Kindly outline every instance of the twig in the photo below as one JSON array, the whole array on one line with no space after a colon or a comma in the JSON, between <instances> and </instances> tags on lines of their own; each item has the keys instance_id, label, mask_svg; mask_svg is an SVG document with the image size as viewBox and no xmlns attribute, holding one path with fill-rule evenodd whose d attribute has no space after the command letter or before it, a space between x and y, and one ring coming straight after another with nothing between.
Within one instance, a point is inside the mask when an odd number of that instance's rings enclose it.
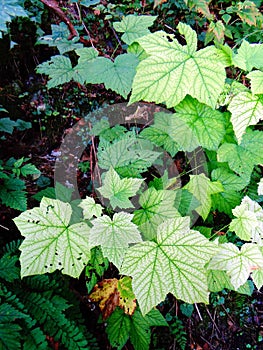
<instances>
[{"instance_id":1,"label":"twig","mask_svg":"<svg viewBox=\"0 0 263 350\"><path fill-rule=\"evenodd\" d=\"M73 38L78 36L78 34L72 23L59 6L56 0L40 0L40 1L54 12L68 27L70 34L68 38L68 40L71 40Z\"/></svg>"},{"instance_id":2,"label":"twig","mask_svg":"<svg viewBox=\"0 0 263 350\"><path fill-rule=\"evenodd\" d=\"M219 334L221 335L221 333L218 327L215 322L215 321L212 316L210 312L207 307L208 306L205 306L207 313L213 324Z\"/></svg>"},{"instance_id":3,"label":"twig","mask_svg":"<svg viewBox=\"0 0 263 350\"><path fill-rule=\"evenodd\" d=\"M200 312L198 307L196 303L194 303L194 305L195 307L199 317L202 322L203 320L203 319Z\"/></svg>"},{"instance_id":4,"label":"twig","mask_svg":"<svg viewBox=\"0 0 263 350\"><path fill-rule=\"evenodd\" d=\"M9 228L6 227L0 224L0 228L1 227L4 229L9 231Z\"/></svg>"},{"instance_id":5,"label":"twig","mask_svg":"<svg viewBox=\"0 0 263 350\"><path fill-rule=\"evenodd\" d=\"M93 41L91 37L90 33L85 24L83 20L82 23L82 24L85 30L89 37L90 42L93 48L96 50L95 45L94 47Z\"/></svg>"}]
</instances>

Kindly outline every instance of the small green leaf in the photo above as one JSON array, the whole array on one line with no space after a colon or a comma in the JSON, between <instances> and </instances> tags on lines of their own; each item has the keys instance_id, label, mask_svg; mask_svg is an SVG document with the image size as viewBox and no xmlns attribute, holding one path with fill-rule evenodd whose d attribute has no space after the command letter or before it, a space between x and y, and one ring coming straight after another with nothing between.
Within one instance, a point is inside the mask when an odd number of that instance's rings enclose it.
<instances>
[{"instance_id":1,"label":"small green leaf","mask_svg":"<svg viewBox=\"0 0 263 350\"><path fill-rule=\"evenodd\" d=\"M158 226L156 242L146 241L135 245L129 248L125 256L123 264L120 273L128 275L133 278L132 282L133 290L140 306L143 316L147 313L156 305L165 299L166 294L170 292L177 298L183 300L188 303L203 302L208 303L207 280L206 274L204 266L215 253L216 247L212 242L210 242L197 231L191 231L189 227L190 221L187 217L183 217L167 220Z\"/></svg>"},{"instance_id":2,"label":"small green leaf","mask_svg":"<svg viewBox=\"0 0 263 350\"><path fill-rule=\"evenodd\" d=\"M262 69L263 67L263 44L252 44L248 43L245 39L243 41L239 49L238 48L238 53L234 56L233 61L234 64L238 67L246 71L250 72L253 68Z\"/></svg>"},{"instance_id":3,"label":"small green leaf","mask_svg":"<svg viewBox=\"0 0 263 350\"><path fill-rule=\"evenodd\" d=\"M25 177L29 175L36 174L40 174L41 172L32 164L27 164L23 166L22 166L20 170L21 170L21 172L22 176L26 176Z\"/></svg>"},{"instance_id":4,"label":"small green leaf","mask_svg":"<svg viewBox=\"0 0 263 350\"><path fill-rule=\"evenodd\" d=\"M180 215L175 207L175 198L176 194L174 191L164 190L156 190L153 186L144 192L140 197L139 204L141 205L141 209L135 210L134 215L133 221L139 228L142 233L143 237L148 240L155 238L157 231L157 227L163 222L168 219L181 216Z\"/></svg>"},{"instance_id":5,"label":"small green leaf","mask_svg":"<svg viewBox=\"0 0 263 350\"><path fill-rule=\"evenodd\" d=\"M212 204L211 195L224 191L222 184L218 181L213 182L203 174L197 175L190 175L190 181L183 187L194 195L201 204L195 209L198 214L201 215L204 220L206 219L209 213Z\"/></svg>"},{"instance_id":6,"label":"small green leaf","mask_svg":"<svg viewBox=\"0 0 263 350\"><path fill-rule=\"evenodd\" d=\"M131 44L139 38L150 33L148 29L148 27L152 26L157 16L149 16L143 15L139 16L133 15L129 15L125 17L123 17L121 22L114 22L113 25L114 29L118 32L122 32L124 33L121 37L121 38L125 43L129 45Z\"/></svg>"},{"instance_id":7,"label":"small green leaf","mask_svg":"<svg viewBox=\"0 0 263 350\"><path fill-rule=\"evenodd\" d=\"M254 71L253 71L248 74L247 73L247 77L251 80L251 90L253 94L263 94L263 72L258 70Z\"/></svg>"},{"instance_id":8,"label":"small green leaf","mask_svg":"<svg viewBox=\"0 0 263 350\"><path fill-rule=\"evenodd\" d=\"M15 126L16 126L16 122L11 120L9 117L7 118L1 118L0 121L0 132L6 132L10 134L12 134Z\"/></svg>"},{"instance_id":9,"label":"small green leaf","mask_svg":"<svg viewBox=\"0 0 263 350\"><path fill-rule=\"evenodd\" d=\"M110 200L110 203L113 209L117 207L126 209L127 208L135 208L129 198L135 195L139 189L141 185L144 180L142 179L127 178L121 179L117 172L111 167L106 174L103 182L103 186L98 188L98 190L101 194L101 195Z\"/></svg>"},{"instance_id":10,"label":"small green leaf","mask_svg":"<svg viewBox=\"0 0 263 350\"><path fill-rule=\"evenodd\" d=\"M221 270L225 270L230 277L231 282L235 289L237 289L246 282L250 274L253 269L257 269L263 266L263 258L262 254L259 249L255 244L250 243L246 243L242 246L240 251L233 243L226 243L221 245L218 254L214 255L211 260L208 266L209 269Z\"/></svg>"},{"instance_id":11,"label":"small green leaf","mask_svg":"<svg viewBox=\"0 0 263 350\"><path fill-rule=\"evenodd\" d=\"M259 96L253 95L249 92L241 92L232 98L228 108L231 113L232 113L231 120L235 134L239 143L241 142L243 134L244 134L248 126L257 124L262 118L263 112L263 103Z\"/></svg>"},{"instance_id":12,"label":"small green leaf","mask_svg":"<svg viewBox=\"0 0 263 350\"><path fill-rule=\"evenodd\" d=\"M143 241L136 225L131 222L133 215L123 212L115 213L112 219L104 214L102 217L97 218L92 221L93 226L90 232L90 237L89 242L92 247L100 245L102 249L103 255L116 265L117 268L120 268L123 258L130 243L135 243Z\"/></svg>"},{"instance_id":13,"label":"small green leaf","mask_svg":"<svg viewBox=\"0 0 263 350\"><path fill-rule=\"evenodd\" d=\"M122 309L118 308L116 308L112 315L107 319L107 323L106 332L108 336L111 346L117 349L117 350L121 350L129 339L130 330L131 326L130 317L124 313Z\"/></svg>"},{"instance_id":14,"label":"small green leaf","mask_svg":"<svg viewBox=\"0 0 263 350\"><path fill-rule=\"evenodd\" d=\"M92 197L88 197L88 196L84 199L83 199L79 205L83 210L83 213L84 219L90 220L93 216L97 217L101 217L103 208L100 204L96 204L94 199Z\"/></svg>"},{"instance_id":15,"label":"small green leaf","mask_svg":"<svg viewBox=\"0 0 263 350\"><path fill-rule=\"evenodd\" d=\"M47 198L44 197L41 201L40 206L26 211L13 220L21 233L25 238L20 247L21 253L20 261L21 263L21 277L38 274L50 273L56 270L62 270L62 272L76 278L80 275L84 267L87 263L90 257L90 247L88 241L90 229L86 223L82 222L69 226L72 210L70 204L61 201Z\"/></svg>"}]
</instances>

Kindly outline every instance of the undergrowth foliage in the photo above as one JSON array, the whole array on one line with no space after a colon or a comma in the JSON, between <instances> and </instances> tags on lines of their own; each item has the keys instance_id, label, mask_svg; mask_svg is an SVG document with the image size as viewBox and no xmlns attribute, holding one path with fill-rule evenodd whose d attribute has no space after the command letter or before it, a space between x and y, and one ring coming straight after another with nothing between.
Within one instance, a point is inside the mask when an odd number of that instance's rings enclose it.
<instances>
[{"instance_id":1,"label":"undergrowth foliage","mask_svg":"<svg viewBox=\"0 0 263 350\"><path fill-rule=\"evenodd\" d=\"M156 308L169 294L189 304L209 302L210 293L227 289L242 292L250 290L250 279L258 290L263 286L263 191L262 187L263 135L260 126L263 110L263 44L250 43L244 39L237 50L217 39L211 20L210 27L215 39L213 44L200 49L197 34L188 24L179 23L173 35L162 31L149 32L157 17L130 15L113 24L127 48L127 52L117 55L114 60L101 56L95 48L86 48L75 39L69 42L67 28L63 25L52 25L52 36L43 36L41 42L58 48L59 54L38 66L37 72L49 76L47 85L50 89L73 80L81 84L103 84L126 99L130 93L129 104L141 101L163 104L174 113L156 112L153 123L142 131L137 128L112 128L100 120L92 125L98 138L97 157L99 168L105 171L101 185L97 190L103 200L88 197L78 202L45 196L41 199L40 206L23 212L13 220L24 238L20 246L21 278L16 263L18 258L10 248L1 257L2 266L12 269L8 276L2 268L0 276L3 281L1 296L4 317L1 328L11 321L12 331L9 335L15 347L18 343L17 336L22 337L20 320L26 328L32 342L43 348L47 342L44 334L50 335L70 349L83 349L94 344L65 312L69 307L67 299L54 293L60 289L59 281L51 280L49 274L58 271L77 279L86 267L90 298L99 303L103 317L107 322L106 330L111 345L121 350L129 338L135 349L148 349L150 345L150 327L169 325ZM173 158L180 152L186 156L191 153L195 160L201 147L207 160L207 171L185 170L186 179L181 187L177 186L180 176L169 178L168 173L149 181L145 175L149 169L161 163L161 156L165 151ZM186 347L186 336L179 320L175 319L170 327L180 348ZM122 278L104 280L102 284L96 284L110 263L114 264ZM44 288L44 284L52 286L51 291L22 293L26 281ZM226 226L214 229L213 215L226 214ZM229 79L225 69L238 71L248 83L244 86L239 79ZM9 284L15 280L19 281L14 291ZM56 41L58 31L63 34L62 40ZM200 216L197 226L194 212ZM138 199L138 209L134 204L135 195ZM229 233L236 237L229 241Z\"/></svg>"}]
</instances>

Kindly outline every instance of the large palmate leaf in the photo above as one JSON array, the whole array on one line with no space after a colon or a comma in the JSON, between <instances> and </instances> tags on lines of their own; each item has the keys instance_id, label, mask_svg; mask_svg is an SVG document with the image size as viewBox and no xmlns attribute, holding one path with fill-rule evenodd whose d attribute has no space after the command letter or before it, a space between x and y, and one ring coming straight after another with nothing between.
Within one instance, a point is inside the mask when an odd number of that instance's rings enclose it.
<instances>
[{"instance_id":1,"label":"large palmate leaf","mask_svg":"<svg viewBox=\"0 0 263 350\"><path fill-rule=\"evenodd\" d=\"M134 211L134 216L133 221L139 228L142 233L144 238L150 240L156 237L157 231L157 227L163 222L168 219L181 216L175 207L175 200L176 194L174 191L164 190L157 190L153 187L151 187L143 193L140 197L139 204L141 205L141 209Z\"/></svg>"},{"instance_id":2,"label":"large palmate leaf","mask_svg":"<svg viewBox=\"0 0 263 350\"><path fill-rule=\"evenodd\" d=\"M263 258L262 254L259 249L255 244L249 243L244 244L240 249L231 243L226 243L221 245L218 253L214 255L209 263L208 268L216 270L225 270L230 277L230 280L235 289L237 289L246 282L252 270L263 267Z\"/></svg>"},{"instance_id":3,"label":"large palmate leaf","mask_svg":"<svg viewBox=\"0 0 263 350\"><path fill-rule=\"evenodd\" d=\"M242 240L256 242L260 245L263 245L263 210L260 205L256 202L252 200L247 196L245 196L242 201L240 205L233 209L233 213L236 218L231 221L229 229L235 232Z\"/></svg>"},{"instance_id":4,"label":"large palmate leaf","mask_svg":"<svg viewBox=\"0 0 263 350\"><path fill-rule=\"evenodd\" d=\"M223 113L214 110L206 105L202 104L190 96L187 96L180 104L176 106L176 114L172 115L170 124L171 126L169 134L171 138L175 141L186 151L192 151L199 146L201 146L209 150L217 150L219 145L223 138L225 133L225 127L226 121Z\"/></svg>"},{"instance_id":5,"label":"large palmate leaf","mask_svg":"<svg viewBox=\"0 0 263 350\"><path fill-rule=\"evenodd\" d=\"M106 89L110 89L116 92L126 98L130 91L138 62L138 58L134 55L130 53L117 56L114 62L107 58L103 57L97 57L97 58L87 62L83 61L76 66L75 70L80 72L86 83L99 84L104 82Z\"/></svg>"},{"instance_id":6,"label":"large palmate leaf","mask_svg":"<svg viewBox=\"0 0 263 350\"><path fill-rule=\"evenodd\" d=\"M139 43L149 56L149 57L139 63L136 75L134 79L131 99L130 103L140 100L152 101L158 103L166 103L167 107L173 107L182 101L187 94L214 108L220 94L223 90L225 78L224 60L217 49L213 46L197 51L197 34L187 25L179 22L178 29L183 36L184 34L187 45L181 45L174 36L161 31L153 33L138 39Z\"/></svg>"},{"instance_id":7,"label":"large palmate leaf","mask_svg":"<svg viewBox=\"0 0 263 350\"><path fill-rule=\"evenodd\" d=\"M212 205L211 195L224 191L223 185L218 181L213 182L202 173L198 175L190 175L190 181L183 187L193 194L200 203L200 205L195 209L198 214L201 215L204 220L206 219L208 215Z\"/></svg>"},{"instance_id":8,"label":"large palmate leaf","mask_svg":"<svg viewBox=\"0 0 263 350\"><path fill-rule=\"evenodd\" d=\"M25 238L20 247L21 253L20 261L21 263L21 277L25 276L48 273L58 270L73 277L79 277L84 267L87 263L90 257L90 247L88 241L90 229L87 224L83 222L71 225L69 225L72 212L70 204L57 200L44 197L41 201L39 208L35 208L24 212L14 219L16 225Z\"/></svg>"},{"instance_id":9,"label":"large palmate leaf","mask_svg":"<svg viewBox=\"0 0 263 350\"><path fill-rule=\"evenodd\" d=\"M120 272L133 278L132 282L133 290L140 306L142 313L145 314L150 311L153 307L165 299L167 293L172 293L176 298L181 299L189 303L200 302L208 303L208 292L206 272L204 266L215 252L216 246L197 231L191 231L189 227L190 223L189 217L183 217L167 220L158 227L156 242L148 241L135 245L129 248L125 256Z\"/></svg>"},{"instance_id":10,"label":"large palmate leaf","mask_svg":"<svg viewBox=\"0 0 263 350\"><path fill-rule=\"evenodd\" d=\"M148 27L152 26L157 16L149 16L143 15L139 16L133 15L129 15L125 17L123 17L121 22L117 22L113 23L113 26L116 31L125 33L121 36L121 38L125 43L129 45L131 44L139 38L150 33L148 29Z\"/></svg>"},{"instance_id":11,"label":"large palmate leaf","mask_svg":"<svg viewBox=\"0 0 263 350\"><path fill-rule=\"evenodd\" d=\"M48 88L52 88L63 84L72 80L78 81L82 81L83 79L75 68L73 68L71 62L69 58L62 55L52 56L50 61L46 61L41 64L37 66L37 73L48 75L51 79L47 83Z\"/></svg>"},{"instance_id":12,"label":"large palmate leaf","mask_svg":"<svg viewBox=\"0 0 263 350\"><path fill-rule=\"evenodd\" d=\"M90 219L94 216L96 217L100 217L102 213L103 208L100 204L96 204L94 199L90 197L85 197L87 198L83 199L79 205L83 210L83 215L84 219Z\"/></svg>"},{"instance_id":13,"label":"large palmate leaf","mask_svg":"<svg viewBox=\"0 0 263 350\"><path fill-rule=\"evenodd\" d=\"M263 44L251 44L249 43L245 40L244 39L238 51L237 55L235 55L233 59L233 63L238 67L246 71L250 71L254 68L260 69L263 68Z\"/></svg>"},{"instance_id":14,"label":"large palmate leaf","mask_svg":"<svg viewBox=\"0 0 263 350\"><path fill-rule=\"evenodd\" d=\"M258 96L254 95L249 92L241 92L232 98L228 108L231 113L232 113L231 120L235 134L239 143L241 142L243 134L244 134L248 126L257 124L263 117L263 99Z\"/></svg>"},{"instance_id":15,"label":"large palmate leaf","mask_svg":"<svg viewBox=\"0 0 263 350\"><path fill-rule=\"evenodd\" d=\"M171 126L172 114L162 112L158 112L160 113L155 113L154 118L154 124L151 126L144 129L139 135L149 140L155 144L164 148L173 157L180 149L179 145L171 138L170 134Z\"/></svg>"},{"instance_id":16,"label":"large palmate leaf","mask_svg":"<svg viewBox=\"0 0 263 350\"><path fill-rule=\"evenodd\" d=\"M263 154L262 150L263 142L263 133L260 131L252 131L244 133L240 146L232 143L224 143L219 149L217 154L217 158L219 162L228 162L230 168L235 172L245 179L249 179L253 170L254 166L259 164L263 164Z\"/></svg>"},{"instance_id":17,"label":"large palmate leaf","mask_svg":"<svg viewBox=\"0 0 263 350\"><path fill-rule=\"evenodd\" d=\"M249 183L243 179L232 172L224 168L218 168L213 170L211 174L212 181L219 181L223 184L224 191L213 195L212 196L213 207L217 209L221 212L223 212L232 217L232 209L236 206L240 204L242 196L239 192Z\"/></svg>"},{"instance_id":18,"label":"large palmate leaf","mask_svg":"<svg viewBox=\"0 0 263 350\"><path fill-rule=\"evenodd\" d=\"M247 76L251 81L251 90L253 94L263 94L263 72L258 70L257 70L250 72Z\"/></svg>"},{"instance_id":19,"label":"large palmate leaf","mask_svg":"<svg viewBox=\"0 0 263 350\"><path fill-rule=\"evenodd\" d=\"M106 174L103 182L103 186L98 189L102 196L109 199L112 207L114 210L116 207L123 208L133 208L134 206L128 198L135 195L139 189L141 185L144 180L142 179L127 178L121 179L117 172L111 167L109 171Z\"/></svg>"},{"instance_id":20,"label":"large palmate leaf","mask_svg":"<svg viewBox=\"0 0 263 350\"><path fill-rule=\"evenodd\" d=\"M141 173L146 171L148 167L150 167L160 154L159 152L153 151L150 149L144 149L140 143L140 142L134 133L127 133L113 143L102 140L100 142L97 154L100 168L108 170L112 166L120 175L124 176L139 177Z\"/></svg>"},{"instance_id":21,"label":"large palmate leaf","mask_svg":"<svg viewBox=\"0 0 263 350\"><path fill-rule=\"evenodd\" d=\"M108 216L104 215L101 217L97 218L92 221L93 226L90 232L90 237L89 241L91 246L92 247L100 245L102 249L103 255L116 265L116 267L120 268L123 258L128 247L130 243L135 243L143 241L136 225L131 222L133 215L123 212L114 214L112 219Z\"/></svg>"}]
</instances>

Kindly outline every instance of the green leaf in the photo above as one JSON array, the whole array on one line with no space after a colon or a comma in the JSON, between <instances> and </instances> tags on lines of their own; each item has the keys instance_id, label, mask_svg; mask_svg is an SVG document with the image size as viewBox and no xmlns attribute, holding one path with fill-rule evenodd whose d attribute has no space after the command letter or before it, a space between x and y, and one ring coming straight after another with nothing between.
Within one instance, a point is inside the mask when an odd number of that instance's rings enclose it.
<instances>
[{"instance_id":1,"label":"green leaf","mask_svg":"<svg viewBox=\"0 0 263 350\"><path fill-rule=\"evenodd\" d=\"M101 246L104 257L107 257L119 269L123 260L123 258L130 243L134 243L141 242L142 239L136 225L131 222L133 215L123 212L114 214L112 219L108 216L104 215L101 217L97 218L92 221L93 226L90 232L90 237L89 242L92 247L100 245Z\"/></svg>"},{"instance_id":2,"label":"green leaf","mask_svg":"<svg viewBox=\"0 0 263 350\"><path fill-rule=\"evenodd\" d=\"M258 290L260 290L263 284L263 268L259 269L258 269L252 272L251 276L253 281L255 284Z\"/></svg>"},{"instance_id":3,"label":"green leaf","mask_svg":"<svg viewBox=\"0 0 263 350\"><path fill-rule=\"evenodd\" d=\"M72 67L71 62L69 58L62 55L52 56L50 61L46 61L41 64L37 66L37 73L48 75L51 79L49 80L47 85L49 89L68 82L72 80L79 81L83 81L82 77L81 77L76 69Z\"/></svg>"},{"instance_id":4,"label":"green leaf","mask_svg":"<svg viewBox=\"0 0 263 350\"><path fill-rule=\"evenodd\" d=\"M244 70L245 71L249 71L249 72L254 68L260 69L263 68L263 44L251 44L249 43L245 40L244 39L236 55L234 55L233 62L236 66Z\"/></svg>"},{"instance_id":5,"label":"green leaf","mask_svg":"<svg viewBox=\"0 0 263 350\"><path fill-rule=\"evenodd\" d=\"M231 113L232 113L231 120L235 134L239 143L241 142L243 134L244 134L248 126L257 124L262 118L263 112L263 102L259 96L253 95L249 92L241 92L232 98L228 108Z\"/></svg>"},{"instance_id":6,"label":"green leaf","mask_svg":"<svg viewBox=\"0 0 263 350\"><path fill-rule=\"evenodd\" d=\"M201 215L204 220L206 219L209 213L212 204L211 195L224 191L222 184L218 181L213 182L202 173L198 175L190 175L190 181L183 187L195 196L200 203L200 205L195 209L198 214Z\"/></svg>"},{"instance_id":7,"label":"green leaf","mask_svg":"<svg viewBox=\"0 0 263 350\"><path fill-rule=\"evenodd\" d=\"M56 182L55 186L55 190L56 198L66 203L70 202L72 197L72 194L74 190L65 186L58 182Z\"/></svg>"},{"instance_id":8,"label":"green leaf","mask_svg":"<svg viewBox=\"0 0 263 350\"><path fill-rule=\"evenodd\" d=\"M233 213L236 218L232 220L230 224L229 229L235 232L242 240L256 242L261 246L263 243L263 210L260 205L256 202L252 200L247 196L245 196L242 201L240 205L233 209Z\"/></svg>"},{"instance_id":9,"label":"green leaf","mask_svg":"<svg viewBox=\"0 0 263 350\"><path fill-rule=\"evenodd\" d=\"M133 15L129 15L125 17L123 17L121 22L116 22L112 24L114 28L117 32L121 32L125 33L121 36L121 38L125 43L129 45L131 44L139 38L150 33L148 29L148 27L152 26L157 16L149 16L143 15L139 16Z\"/></svg>"},{"instance_id":10,"label":"green leaf","mask_svg":"<svg viewBox=\"0 0 263 350\"><path fill-rule=\"evenodd\" d=\"M97 154L98 158L99 166L103 169L109 170L111 166L122 176L139 177L141 172L145 172L153 163L158 157L161 153L146 149L141 146L140 141L136 136L135 133L131 132L124 135L119 139L112 143L107 142L102 140L99 145Z\"/></svg>"},{"instance_id":11,"label":"green leaf","mask_svg":"<svg viewBox=\"0 0 263 350\"><path fill-rule=\"evenodd\" d=\"M26 176L25 177L29 175L37 174L41 174L41 172L32 164L26 164L20 168L22 176Z\"/></svg>"},{"instance_id":12,"label":"green leaf","mask_svg":"<svg viewBox=\"0 0 263 350\"><path fill-rule=\"evenodd\" d=\"M126 253L120 273L128 275L133 278L132 282L133 290L140 306L143 316L147 313L156 305L163 301L169 292L173 294L176 298L181 299L188 303L203 302L208 303L207 280L206 273L204 266L215 252L216 246L210 242L197 231L191 231L189 227L190 221L188 217L184 217L167 220L158 226L156 242L147 241L130 247Z\"/></svg>"},{"instance_id":13,"label":"green leaf","mask_svg":"<svg viewBox=\"0 0 263 350\"><path fill-rule=\"evenodd\" d=\"M222 57L219 51L213 46L197 51L197 34L187 25L179 22L178 29L180 34L184 35L187 45L181 45L174 36L161 31L153 33L138 39L139 43L150 57L139 63L134 81L130 103L142 100L159 103L166 103L167 107L173 107L180 103L184 98L188 94L200 101L214 108L217 100L224 87L225 78L226 76Z\"/></svg>"},{"instance_id":14,"label":"green leaf","mask_svg":"<svg viewBox=\"0 0 263 350\"><path fill-rule=\"evenodd\" d=\"M219 145L225 134L225 125L226 123L224 114L198 102L198 101L190 96L187 96L180 104L176 106L176 114L171 115L170 129L169 136L176 142L186 151L192 151L199 146L201 146L209 150L217 150Z\"/></svg>"},{"instance_id":15,"label":"green leaf","mask_svg":"<svg viewBox=\"0 0 263 350\"><path fill-rule=\"evenodd\" d=\"M249 183L242 178L238 176L234 173L224 168L217 168L212 171L211 176L211 177L213 181L220 181L224 187L224 191L228 192L229 191L240 191L244 189L248 184Z\"/></svg>"},{"instance_id":16,"label":"green leaf","mask_svg":"<svg viewBox=\"0 0 263 350\"><path fill-rule=\"evenodd\" d=\"M27 200L26 193L25 191L17 190L19 191L13 190L15 191L9 191L5 189L0 189L0 197L2 204L6 205L8 207L21 211L25 211L27 208Z\"/></svg>"},{"instance_id":17,"label":"green leaf","mask_svg":"<svg viewBox=\"0 0 263 350\"><path fill-rule=\"evenodd\" d=\"M262 151L263 139L263 133L260 131L251 131L245 133L242 138L240 145L229 143L224 143L219 149L217 154L217 158L219 162L227 162L231 170L232 170L241 176L245 181L249 180L252 172L255 165L263 164L263 155Z\"/></svg>"},{"instance_id":18,"label":"green leaf","mask_svg":"<svg viewBox=\"0 0 263 350\"><path fill-rule=\"evenodd\" d=\"M220 250L217 254L213 256L208 266L209 269L220 270L225 270L230 277L231 283L236 290L242 285L246 282L252 270L259 268L263 266L263 258L262 254L259 249L255 244L250 243L246 243L242 246L240 251L233 243L225 243L220 246Z\"/></svg>"},{"instance_id":19,"label":"green leaf","mask_svg":"<svg viewBox=\"0 0 263 350\"><path fill-rule=\"evenodd\" d=\"M125 98L126 98L130 91L138 62L138 58L134 55L129 53L117 56L114 62L104 57L98 57L91 61L81 63L75 67L75 71L80 73L86 83L99 84L104 83L106 89L110 89L116 92Z\"/></svg>"},{"instance_id":20,"label":"green leaf","mask_svg":"<svg viewBox=\"0 0 263 350\"><path fill-rule=\"evenodd\" d=\"M179 150L179 145L171 138L170 133L171 124L172 118L172 114L164 113L165 112L154 113L154 123L151 127L144 128L140 134L140 136L152 142L156 145L164 148L168 152L173 158Z\"/></svg>"},{"instance_id":21,"label":"green leaf","mask_svg":"<svg viewBox=\"0 0 263 350\"><path fill-rule=\"evenodd\" d=\"M117 348L117 350L121 350L129 339L130 329L131 326L130 317L124 313L122 309L118 308L116 308L112 315L107 319L107 323L106 332L108 336L110 343L113 348Z\"/></svg>"},{"instance_id":22,"label":"green leaf","mask_svg":"<svg viewBox=\"0 0 263 350\"><path fill-rule=\"evenodd\" d=\"M92 197L88 197L88 196L84 199L83 199L79 205L83 210L83 213L84 219L90 220L93 216L97 217L101 217L103 208L100 204L96 204L94 199Z\"/></svg>"},{"instance_id":23,"label":"green leaf","mask_svg":"<svg viewBox=\"0 0 263 350\"><path fill-rule=\"evenodd\" d=\"M140 196L139 203L141 205L141 209L135 210L134 215L133 221L139 228L142 233L143 237L148 240L155 238L157 231L157 227L163 222L167 220L175 217L179 217L180 215L175 207L175 198L176 194L174 191L164 190L157 190L153 187L148 189Z\"/></svg>"},{"instance_id":24,"label":"green leaf","mask_svg":"<svg viewBox=\"0 0 263 350\"><path fill-rule=\"evenodd\" d=\"M113 209L117 207L126 209L127 208L134 208L134 206L129 199L129 197L135 196L141 185L144 180L142 179L127 178L121 179L116 171L111 167L109 171L106 174L103 182L103 186L98 188L98 190L101 194L101 195L110 200L110 203Z\"/></svg>"},{"instance_id":25,"label":"green leaf","mask_svg":"<svg viewBox=\"0 0 263 350\"><path fill-rule=\"evenodd\" d=\"M15 126L16 126L16 122L11 120L9 117L7 118L1 118L0 121L0 132L6 132L10 134L12 134Z\"/></svg>"},{"instance_id":26,"label":"green leaf","mask_svg":"<svg viewBox=\"0 0 263 350\"><path fill-rule=\"evenodd\" d=\"M2 38L2 34L1 31L5 32L9 31L6 25L7 22L11 22L13 17L21 16L24 17L28 17L27 13L26 12L23 8L18 0L1 0L0 5L0 38Z\"/></svg>"},{"instance_id":27,"label":"green leaf","mask_svg":"<svg viewBox=\"0 0 263 350\"><path fill-rule=\"evenodd\" d=\"M251 90L253 94L263 94L263 72L258 70L254 71L253 71L248 74L247 73L247 77L251 80Z\"/></svg>"},{"instance_id":28,"label":"green leaf","mask_svg":"<svg viewBox=\"0 0 263 350\"><path fill-rule=\"evenodd\" d=\"M82 63L85 62L90 61L96 58L98 55L99 54L97 50L91 47L88 47L77 49L75 51L78 56L79 56L78 63Z\"/></svg>"},{"instance_id":29,"label":"green leaf","mask_svg":"<svg viewBox=\"0 0 263 350\"><path fill-rule=\"evenodd\" d=\"M21 263L21 277L32 275L48 273L57 270L62 270L62 272L76 278L80 275L84 267L87 263L90 257L90 247L88 241L89 233L90 229L86 223L82 222L69 226L72 210L70 204L57 200L46 198L44 197L41 201L40 206L24 212L14 219L16 225L25 238L20 247L21 253L20 261Z\"/></svg>"},{"instance_id":30,"label":"green leaf","mask_svg":"<svg viewBox=\"0 0 263 350\"><path fill-rule=\"evenodd\" d=\"M217 292L221 291L226 288L230 290L234 289L230 281L230 279L226 272L227 271L215 270L208 270L207 274L208 282L208 287L209 291L213 292Z\"/></svg>"}]
</instances>

